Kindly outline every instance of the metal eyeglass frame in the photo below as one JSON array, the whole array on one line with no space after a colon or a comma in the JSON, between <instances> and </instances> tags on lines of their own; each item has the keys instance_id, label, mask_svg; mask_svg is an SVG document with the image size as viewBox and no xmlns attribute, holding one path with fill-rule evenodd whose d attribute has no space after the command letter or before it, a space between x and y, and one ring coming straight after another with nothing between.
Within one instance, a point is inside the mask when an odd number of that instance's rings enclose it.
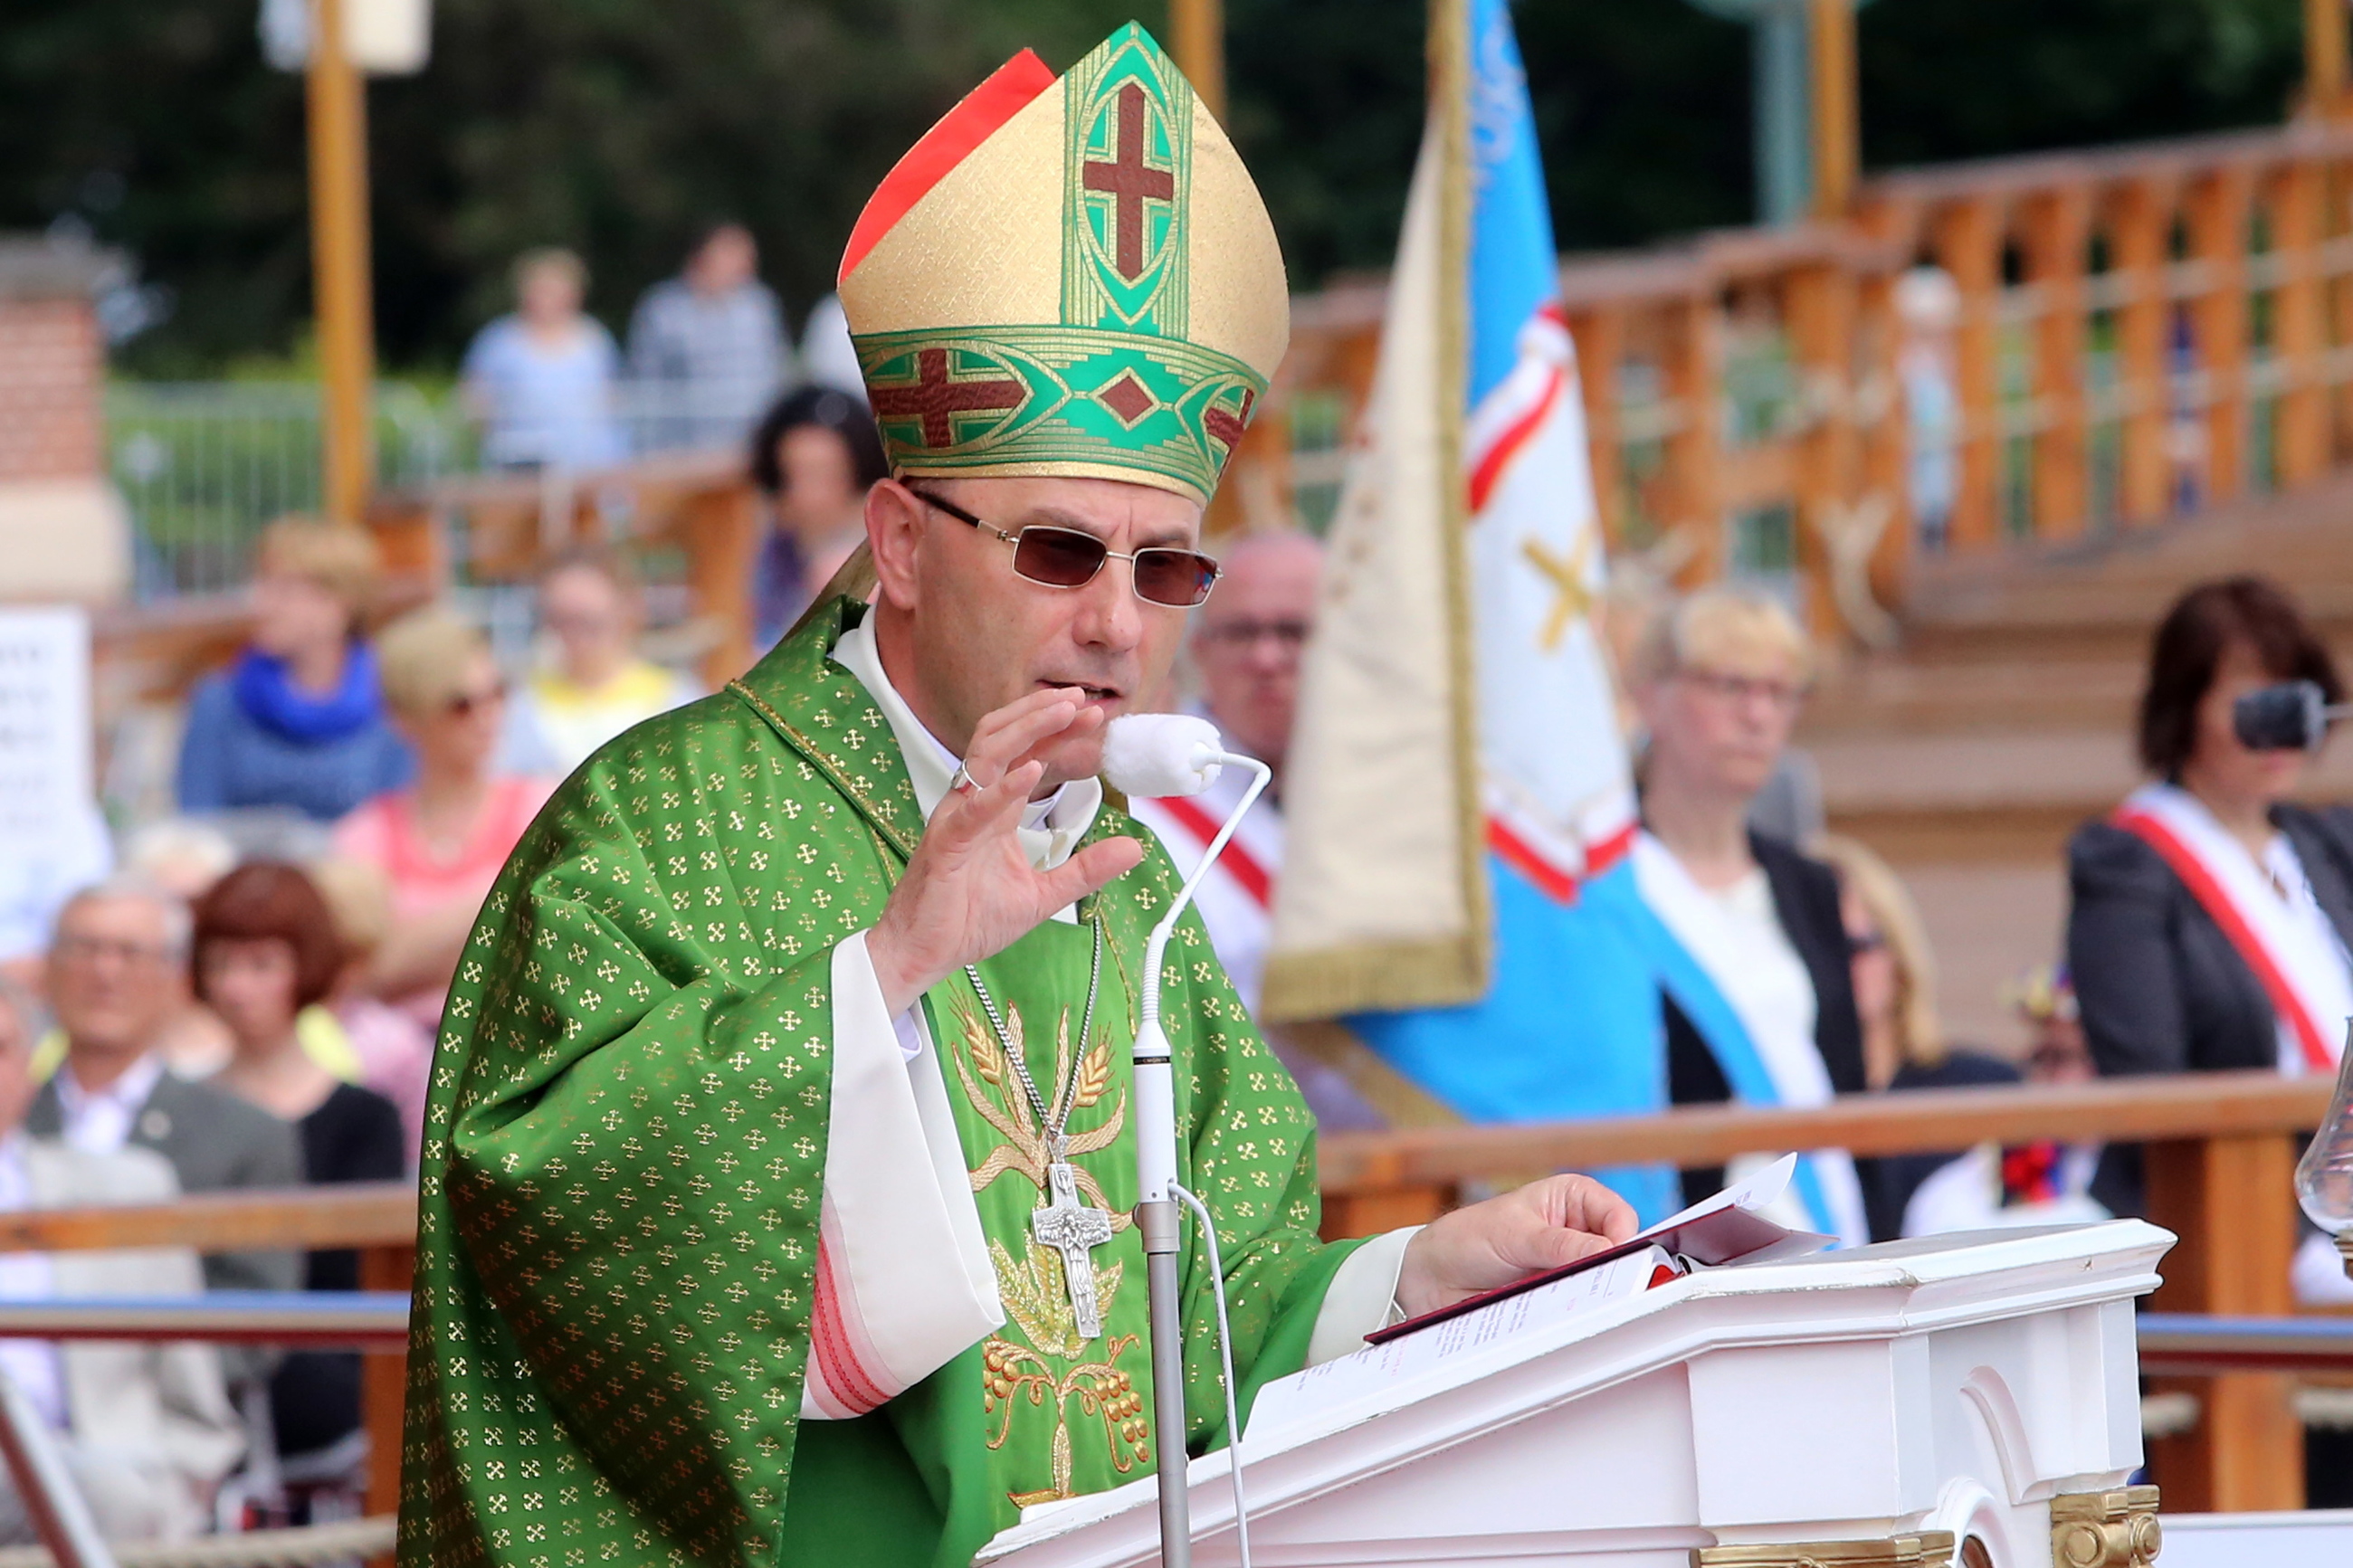
<instances>
[{"instance_id":1,"label":"metal eyeglass frame","mask_svg":"<svg viewBox=\"0 0 2353 1568\"><path fill-rule=\"evenodd\" d=\"M1034 531L1070 535L1092 542L1103 551L1103 561L1087 579L1078 584L1051 584L1019 572L1017 564L1017 575L1042 586L1074 589L1086 586L1110 560L1124 561L1131 566L1130 586L1138 600L1160 608L1194 609L1205 603L1223 574L1220 564L1204 552L1168 546L1149 546L1134 552L1116 552L1085 531L1051 524L1034 524L1014 532L1007 531L951 501L909 484L908 492L948 515L1016 547L1017 555L1022 536ZM1209 577L1199 599L1181 605L1151 598L1141 592L1134 568L1138 557L1156 552L1187 556L1208 564Z\"/></svg>"}]
</instances>

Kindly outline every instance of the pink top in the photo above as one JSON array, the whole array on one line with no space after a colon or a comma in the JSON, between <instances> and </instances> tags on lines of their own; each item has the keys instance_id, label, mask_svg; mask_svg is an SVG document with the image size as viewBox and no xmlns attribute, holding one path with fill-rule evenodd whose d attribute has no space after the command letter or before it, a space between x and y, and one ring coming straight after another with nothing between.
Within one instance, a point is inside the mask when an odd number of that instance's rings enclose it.
<instances>
[{"instance_id":1,"label":"pink top","mask_svg":"<svg viewBox=\"0 0 2353 1568\"><path fill-rule=\"evenodd\" d=\"M504 862L553 789L551 783L534 777L512 776L494 780L475 833L453 858L435 857L416 829L414 791L396 791L375 796L343 817L332 831L336 853L375 865L387 873L396 918L407 918L455 900L478 907L487 895Z\"/></svg>"},{"instance_id":2,"label":"pink top","mask_svg":"<svg viewBox=\"0 0 2353 1568\"><path fill-rule=\"evenodd\" d=\"M332 832L337 854L373 864L386 872L395 920L408 920L454 901L470 910L480 909L510 854L554 786L544 779L517 775L493 780L474 835L453 857L435 856L416 828L414 792L406 790L376 795L343 817ZM447 987L447 979L389 1002L420 1025L428 1042L438 1028Z\"/></svg>"}]
</instances>

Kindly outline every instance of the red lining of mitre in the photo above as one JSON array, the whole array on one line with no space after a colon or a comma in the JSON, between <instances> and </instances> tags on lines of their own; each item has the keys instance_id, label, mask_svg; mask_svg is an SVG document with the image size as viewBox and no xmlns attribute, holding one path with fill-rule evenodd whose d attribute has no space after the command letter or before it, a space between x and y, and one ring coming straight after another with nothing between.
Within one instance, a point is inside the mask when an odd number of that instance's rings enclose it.
<instances>
[{"instance_id":1,"label":"red lining of mitre","mask_svg":"<svg viewBox=\"0 0 2353 1568\"><path fill-rule=\"evenodd\" d=\"M871 196L852 230L837 279L843 281L897 222L958 163L1058 79L1033 50L1024 49L1001 66L943 117L899 161Z\"/></svg>"}]
</instances>

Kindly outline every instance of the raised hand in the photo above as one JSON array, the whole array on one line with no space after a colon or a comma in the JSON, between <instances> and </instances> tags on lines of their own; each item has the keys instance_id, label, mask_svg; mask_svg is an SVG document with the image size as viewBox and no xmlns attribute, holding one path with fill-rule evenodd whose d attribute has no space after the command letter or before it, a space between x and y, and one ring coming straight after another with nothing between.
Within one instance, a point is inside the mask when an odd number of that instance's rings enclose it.
<instances>
[{"instance_id":1,"label":"raised hand","mask_svg":"<svg viewBox=\"0 0 2353 1568\"><path fill-rule=\"evenodd\" d=\"M1537 1272L1567 1264L1631 1237L1639 1227L1631 1206L1607 1187L1586 1176L1564 1173L1529 1184L1514 1192L1448 1214L1419 1231L1408 1245L1396 1289L1397 1303L1409 1315L1429 1311Z\"/></svg>"},{"instance_id":2,"label":"raised hand","mask_svg":"<svg viewBox=\"0 0 2353 1568\"><path fill-rule=\"evenodd\" d=\"M967 783L943 798L866 945L890 1013L897 1015L947 974L1001 951L1051 915L1139 864L1144 846L1126 837L1098 841L1049 871L1031 868L1016 837L1025 805L1045 773L1040 753L1101 728L1105 715L1077 689L1043 689L989 714L977 725L963 767Z\"/></svg>"}]
</instances>

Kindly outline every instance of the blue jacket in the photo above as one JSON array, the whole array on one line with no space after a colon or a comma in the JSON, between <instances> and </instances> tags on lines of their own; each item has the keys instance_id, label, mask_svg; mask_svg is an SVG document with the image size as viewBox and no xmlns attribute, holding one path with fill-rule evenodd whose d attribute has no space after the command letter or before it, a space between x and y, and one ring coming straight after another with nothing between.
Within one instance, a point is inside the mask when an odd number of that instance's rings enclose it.
<instances>
[{"instance_id":1,"label":"blue jacket","mask_svg":"<svg viewBox=\"0 0 2353 1568\"><path fill-rule=\"evenodd\" d=\"M286 806L319 821L334 821L371 796L406 785L414 775L414 761L408 748L380 714L358 730L330 741L303 742L290 740L258 722L237 700L233 671L221 671L201 681L190 698L176 780L176 797L181 811L191 814L254 807Z\"/></svg>"}]
</instances>

